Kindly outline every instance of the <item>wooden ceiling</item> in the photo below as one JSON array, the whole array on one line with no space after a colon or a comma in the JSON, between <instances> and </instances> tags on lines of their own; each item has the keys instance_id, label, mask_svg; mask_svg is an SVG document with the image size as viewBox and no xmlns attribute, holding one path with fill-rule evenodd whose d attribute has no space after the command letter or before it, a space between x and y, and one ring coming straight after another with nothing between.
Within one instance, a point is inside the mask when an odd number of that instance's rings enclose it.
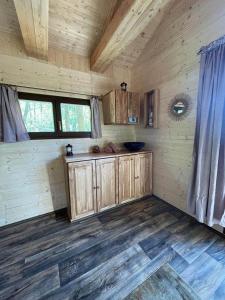
<instances>
[{"instance_id":1,"label":"wooden ceiling","mask_svg":"<svg viewBox=\"0 0 225 300\"><path fill-rule=\"evenodd\" d=\"M58 49L91 58L92 65L92 69L96 71L104 71L107 66L113 62L129 67L136 61L164 16L168 8L171 7L173 0L68 0L0 0L0 32L16 35L23 39L28 55L37 57L47 59L48 48Z\"/></svg>"},{"instance_id":2,"label":"wooden ceiling","mask_svg":"<svg viewBox=\"0 0 225 300\"><path fill-rule=\"evenodd\" d=\"M50 0L49 9L49 46L67 50L83 56L90 56L92 51L96 46L101 37L101 36L113 13L118 0Z\"/></svg>"}]
</instances>

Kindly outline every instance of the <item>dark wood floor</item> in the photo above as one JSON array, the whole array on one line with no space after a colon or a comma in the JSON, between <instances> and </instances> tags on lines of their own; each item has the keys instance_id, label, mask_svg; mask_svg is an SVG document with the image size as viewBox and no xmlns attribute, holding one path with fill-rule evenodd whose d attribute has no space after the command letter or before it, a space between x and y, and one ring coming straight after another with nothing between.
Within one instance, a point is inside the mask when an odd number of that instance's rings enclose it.
<instances>
[{"instance_id":1,"label":"dark wood floor","mask_svg":"<svg viewBox=\"0 0 225 300\"><path fill-rule=\"evenodd\" d=\"M64 215L56 217L52 216L45 216L6 228L0 229L0 299L124 299L134 291L149 277L160 278L160 274L169 268L184 282L201 299L225 299L225 240L214 232L157 198L150 198L132 203L79 222L70 224ZM150 295L149 299L160 299ZM184 296L179 299L190 299ZM137 299L133 297L128 299ZM162 270L157 273L158 269Z\"/></svg>"}]
</instances>

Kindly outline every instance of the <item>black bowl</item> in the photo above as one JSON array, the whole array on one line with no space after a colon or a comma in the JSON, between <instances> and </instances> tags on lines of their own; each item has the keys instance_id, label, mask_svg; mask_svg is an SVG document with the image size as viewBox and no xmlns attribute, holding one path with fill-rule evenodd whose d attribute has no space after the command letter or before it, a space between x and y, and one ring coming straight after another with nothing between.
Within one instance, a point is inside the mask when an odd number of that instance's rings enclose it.
<instances>
[{"instance_id":1,"label":"black bowl","mask_svg":"<svg viewBox=\"0 0 225 300\"><path fill-rule=\"evenodd\" d=\"M130 151L139 151L144 148L145 144L144 142L125 142L124 144L125 148L126 148Z\"/></svg>"}]
</instances>

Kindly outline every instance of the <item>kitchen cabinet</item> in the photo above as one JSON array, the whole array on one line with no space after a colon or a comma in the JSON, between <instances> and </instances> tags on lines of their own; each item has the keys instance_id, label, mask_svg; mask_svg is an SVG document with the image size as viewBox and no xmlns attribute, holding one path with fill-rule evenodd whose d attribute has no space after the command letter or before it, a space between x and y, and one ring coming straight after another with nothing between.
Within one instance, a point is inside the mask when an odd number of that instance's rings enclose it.
<instances>
[{"instance_id":1,"label":"kitchen cabinet","mask_svg":"<svg viewBox=\"0 0 225 300\"><path fill-rule=\"evenodd\" d=\"M118 201L118 175L117 177L118 169L118 159L116 158L105 158L107 159L102 159L96 160L96 174L97 184L96 188L97 194L97 200L98 210L99 212L109 208L111 208L117 205Z\"/></svg>"},{"instance_id":2,"label":"kitchen cabinet","mask_svg":"<svg viewBox=\"0 0 225 300\"><path fill-rule=\"evenodd\" d=\"M137 155L120 157L119 160L119 203L122 203L130 201L139 197L152 194L152 153L147 153L145 154L139 154Z\"/></svg>"},{"instance_id":3,"label":"kitchen cabinet","mask_svg":"<svg viewBox=\"0 0 225 300\"><path fill-rule=\"evenodd\" d=\"M107 154L103 153L97 154L79 154L72 157L66 157L65 161L67 184L69 193L68 206L69 214L71 221L85 217L114 207L120 204L128 202L146 195L151 195L152 191L152 154L149 150L136 153L126 153Z\"/></svg>"},{"instance_id":4,"label":"kitchen cabinet","mask_svg":"<svg viewBox=\"0 0 225 300\"><path fill-rule=\"evenodd\" d=\"M70 163L68 166L69 189L70 201L69 200L70 205L70 209L69 213L72 220L77 219L93 214L97 212L96 197L95 188L96 190L96 179L95 164L95 160L88 161Z\"/></svg>"},{"instance_id":5,"label":"kitchen cabinet","mask_svg":"<svg viewBox=\"0 0 225 300\"><path fill-rule=\"evenodd\" d=\"M114 124L122 125L123 124L138 124L140 117L140 94L126 91L117 90L113 90L104 96L102 101L103 103L103 111L104 123L105 125Z\"/></svg>"}]
</instances>

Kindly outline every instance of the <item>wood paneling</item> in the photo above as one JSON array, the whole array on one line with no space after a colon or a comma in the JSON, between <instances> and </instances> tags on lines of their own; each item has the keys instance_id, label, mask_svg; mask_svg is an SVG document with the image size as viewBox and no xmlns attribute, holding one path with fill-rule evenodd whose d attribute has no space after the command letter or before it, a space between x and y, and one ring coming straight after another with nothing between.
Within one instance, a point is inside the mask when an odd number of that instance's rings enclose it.
<instances>
[{"instance_id":1,"label":"wood paneling","mask_svg":"<svg viewBox=\"0 0 225 300\"><path fill-rule=\"evenodd\" d=\"M90 56L90 54L95 47L104 31L106 25L109 21L114 11L114 8L117 4L117 0L76 0L74 3L74 0L50 0L49 23L49 46L53 48L57 48L72 52L84 56Z\"/></svg>"},{"instance_id":2,"label":"wood paneling","mask_svg":"<svg viewBox=\"0 0 225 300\"><path fill-rule=\"evenodd\" d=\"M96 165L97 187L97 198L98 210L99 212L117 205L118 201L118 158L108 158L106 159L101 159L96 161Z\"/></svg>"},{"instance_id":3,"label":"wood paneling","mask_svg":"<svg viewBox=\"0 0 225 300\"><path fill-rule=\"evenodd\" d=\"M17 16L15 8L14 1L12 0L4 0L0 1L0 31L4 33L11 34L13 34L20 37L21 39L21 34L20 27Z\"/></svg>"},{"instance_id":4,"label":"wood paneling","mask_svg":"<svg viewBox=\"0 0 225 300\"><path fill-rule=\"evenodd\" d=\"M143 1L123 0L120 4L113 16L111 21L108 25L100 41L91 56L91 69L98 72L104 71L110 64L114 60L118 57L125 48L130 45L131 42L135 40L137 36L143 33L143 31L150 22L155 22L155 18L160 10L164 8L171 0L157 1L147 0Z\"/></svg>"},{"instance_id":5,"label":"wood paneling","mask_svg":"<svg viewBox=\"0 0 225 300\"><path fill-rule=\"evenodd\" d=\"M148 24L136 38L134 41L129 44L126 48L122 50L121 54L114 61L116 65L118 65L130 68L134 65L137 60L141 55L147 44L154 34L155 31L158 27L164 18L167 18L167 16L170 12L170 8L174 5L175 0L165 1L161 2L163 1L154 0L153 2L152 0L152 11L149 11L149 13L153 13L154 17L150 21ZM156 8L162 3L162 7L160 9Z\"/></svg>"},{"instance_id":6,"label":"wood paneling","mask_svg":"<svg viewBox=\"0 0 225 300\"><path fill-rule=\"evenodd\" d=\"M49 0L49 49L57 49L59 53L67 52L74 56L79 55L89 59L91 53L94 49L99 41L107 26L110 22L121 2L126 1L114 0L77 0L75 6L73 0ZM122 66L131 67L140 55L149 40L172 4L174 0L158 1L154 0L151 4L151 9L147 10L147 15L142 18L142 22L146 23L144 29L137 35L136 39L123 49L120 56L115 60L116 66ZM11 39L20 44L20 51L24 52L19 25L13 0L2 0L0 3L0 35L4 33L10 33ZM60 54L57 54L57 64L63 61L67 65L66 59L70 60L68 55L62 55L65 57L60 59ZM140 30L140 23L138 26L130 31L136 34L136 30ZM142 2L144 3L147 1L136 1L138 5ZM79 60L77 60L75 65L79 65ZM125 45L120 41L119 46ZM126 26L128 31L131 26ZM10 38L8 36L4 42Z\"/></svg>"},{"instance_id":7,"label":"wood paneling","mask_svg":"<svg viewBox=\"0 0 225 300\"><path fill-rule=\"evenodd\" d=\"M60 49L61 52L69 52L81 56L88 57L96 45L105 29L105 27L111 19L113 15L115 7L117 7L119 0L76 0L75 4L73 0L49 0L49 28L48 32L49 36L49 48L54 49ZM14 35L22 41L20 29L13 0L2 0L0 3L0 32L9 33ZM24 20L29 21L32 17L32 15L26 14ZM33 1L34 5L40 1L38 0ZM17 0L18 3L23 1Z\"/></svg>"},{"instance_id":8,"label":"wood paneling","mask_svg":"<svg viewBox=\"0 0 225 300\"><path fill-rule=\"evenodd\" d=\"M93 139L73 139L51 140L33 140L28 142L24 142L12 144L0 144L0 175L1 179L0 186L0 226L18 221L59 209L67 206L66 197L62 155L64 153L65 145L69 143L73 145L75 154L90 151L92 146L97 144L103 147L107 141L112 141L120 145L126 140L131 141L135 140L134 128L130 126L106 126L102 125L103 138L97 140Z\"/></svg>"},{"instance_id":9,"label":"wood paneling","mask_svg":"<svg viewBox=\"0 0 225 300\"><path fill-rule=\"evenodd\" d=\"M120 146L125 141L131 141L135 140L134 126L114 126L112 125L104 126L102 121L102 131L103 137L97 140L93 139L72 139L32 141L23 143L5 144L0 144L0 175L1 179L0 186L0 225L8 224L65 207L66 207L65 181L61 156L64 153L65 145L69 143L73 145L74 153L89 152L92 146L98 144L101 148L109 141L116 143ZM113 72L105 75L100 75L86 71L80 71L64 68L50 64L31 58L28 59L24 56L13 56L0 54L0 82L16 85L29 86L41 89L19 89L22 91L74 97L82 97L81 93L88 94L94 94L98 95L103 94L118 86L118 78L122 80L127 77L129 85L129 73L127 69L119 68L114 67ZM100 102L101 120L103 119L101 103ZM14 184L10 184L13 180Z\"/></svg>"},{"instance_id":10,"label":"wood paneling","mask_svg":"<svg viewBox=\"0 0 225 300\"><path fill-rule=\"evenodd\" d=\"M90 161L71 163L68 165L69 181L70 204L71 212L71 218L72 220L81 218L97 212L96 193L96 175L95 160Z\"/></svg>"},{"instance_id":11,"label":"wood paneling","mask_svg":"<svg viewBox=\"0 0 225 300\"><path fill-rule=\"evenodd\" d=\"M49 0L14 0L14 2L20 26L21 31L26 49L29 55L40 58L47 59L48 55L48 20L49 4Z\"/></svg>"},{"instance_id":12,"label":"wood paneling","mask_svg":"<svg viewBox=\"0 0 225 300\"><path fill-rule=\"evenodd\" d=\"M196 54L201 46L205 45L223 35L224 35L225 17L225 6L223 1L218 0L214 1L189 0L187 1L177 1L157 30L132 70L132 90L143 92L148 91L157 87L160 91L159 129L155 130L151 130L140 128L136 128L136 135L139 140L145 141L150 148L153 148L154 155L153 172L153 193L161 198L186 211L186 199L192 162L192 157L193 141L195 126L196 106L197 90L199 71L199 56ZM168 113L168 106L171 100L176 95L182 93L186 93L190 95L192 99L192 109L190 114L185 120L178 122L171 119Z\"/></svg>"}]
</instances>

